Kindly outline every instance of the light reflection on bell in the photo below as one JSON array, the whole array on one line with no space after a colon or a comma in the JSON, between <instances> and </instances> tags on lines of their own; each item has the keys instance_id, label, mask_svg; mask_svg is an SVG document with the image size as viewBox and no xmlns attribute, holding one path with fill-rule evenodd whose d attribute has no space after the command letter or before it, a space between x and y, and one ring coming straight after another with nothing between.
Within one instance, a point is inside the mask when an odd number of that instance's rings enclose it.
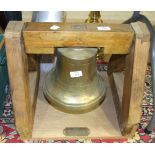
<instances>
[{"instance_id":1,"label":"light reflection on bell","mask_svg":"<svg viewBox=\"0 0 155 155\"><path fill-rule=\"evenodd\" d=\"M43 91L45 96L50 103L57 108L63 111L70 113L83 113L91 110L95 108L103 101L105 94L105 86L103 78L97 73L96 60L97 48L57 48L57 49L56 53L57 57L56 67L49 72L46 76L45 81L43 87Z\"/></svg>"}]
</instances>

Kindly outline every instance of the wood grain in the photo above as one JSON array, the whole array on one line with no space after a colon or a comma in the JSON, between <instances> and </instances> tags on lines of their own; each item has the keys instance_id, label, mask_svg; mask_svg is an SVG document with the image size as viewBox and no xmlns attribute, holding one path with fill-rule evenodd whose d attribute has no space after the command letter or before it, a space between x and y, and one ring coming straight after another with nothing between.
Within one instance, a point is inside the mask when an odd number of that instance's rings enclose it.
<instances>
[{"instance_id":1,"label":"wood grain","mask_svg":"<svg viewBox=\"0 0 155 155\"><path fill-rule=\"evenodd\" d=\"M10 21L8 25L5 32L5 39L6 47L7 61L9 76L11 88L11 93L13 104L13 109L14 111L16 128L22 138L29 138L31 137L32 129L32 119L30 97L29 90L30 90L29 86L28 69L27 55L25 54L24 49L22 38L22 30L24 26L24 23L20 21Z\"/></svg>"},{"instance_id":2,"label":"wood grain","mask_svg":"<svg viewBox=\"0 0 155 155\"><path fill-rule=\"evenodd\" d=\"M147 60L149 52L150 42L150 35L148 30L145 24L140 22L136 22L138 23L133 23L132 26L135 32L136 36L135 41L132 47L131 52L127 55L126 62L126 66L124 84L123 92L122 107L122 117L121 115L122 121L122 133L125 135L130 134L130 135L134 134L137 128L140 121L141 116L142 112L141 105L144 92L144 83L146 70L147 64Z\"/></svg>"},{"instance_id":3,"label":"wood grain","mask_svg":"<svg viewBox=\"0 0 155 155\"><path fill-rule=\"evenodd\" d=\"M130 47L132 42L133 35L133 31L130 25L120 24L109 24L111 25L92 23L87 24L85 23L27 23L27 24L24 30L23 29L24 42L27 54L28 53L41 54L53 54L54 51L53 48L56 47L81 46L84 47L104 47L104 53L107 54L121 54L128 53ZM107 26L111 28L111 30L109 31L98 31L97 28L99 26ZM55 31L50 29L51 25L56 25L61 27L59 29Z\"/></svg>"}]
</instances>

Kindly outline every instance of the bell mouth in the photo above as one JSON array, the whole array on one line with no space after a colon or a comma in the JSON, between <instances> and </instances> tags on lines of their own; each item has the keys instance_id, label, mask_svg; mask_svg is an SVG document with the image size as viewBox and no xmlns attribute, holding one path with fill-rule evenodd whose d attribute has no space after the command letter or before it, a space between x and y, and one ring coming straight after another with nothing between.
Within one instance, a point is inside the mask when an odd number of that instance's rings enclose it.
<instances>
[{"instance_id":1,"label":"bell mouth","mask_svg":"<svg viewBox=\"0 0 155 155\"><path fill-rule=\"evenodd\" d=\"M64 105L54 101L52 100L51 102L51 98L47 97L47 94L46 96L44 92L44 95L49 104L51 104L51 106L60 111L65 113L72 114L82 114L90 112L93 110L97 109L102 103L104 100L106 95L104 95L102 99L91 106L87 107L89 106L83 107L73 107Z\"/></svg>"},{"instance_id":2,"label":"bell mouth","mask_svg":"<svg viewBox=\"0 0 155 155\"><path fill-rule=\"evenodd\" d=\"M97 85L96 83L95 87L93 83L88 86L87 95L86 97L86 93L80 93L80 91L74 91L74 94L72 94L72 90L71 92L67 87L65 88L58 84L55 72L55 68L54 67L46 76L43 86L43 92L45 97L50 104L57 109L63 112L75 114L79 114L84 113L91 111L99 106L105 98L106 90L105 84L101 75L97 74L98 79L97 81ZM90 90L89 88L90 86ZM93 86L93 90L92 88Z\"/></svg>"}]
</instances>

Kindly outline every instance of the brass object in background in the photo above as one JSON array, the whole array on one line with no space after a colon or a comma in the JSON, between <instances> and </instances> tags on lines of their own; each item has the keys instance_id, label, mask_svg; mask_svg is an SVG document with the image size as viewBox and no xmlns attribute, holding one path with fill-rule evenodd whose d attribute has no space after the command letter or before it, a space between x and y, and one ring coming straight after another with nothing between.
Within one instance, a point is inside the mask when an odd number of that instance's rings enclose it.
<instances>
[{"instance_id":1,"label":"brass object in background","mask_svg":"<svg viewBox=\"0 0 155 155\"><path fill-rule=\"evenodd\" d=\"M43 91L45 96L50 103L59 109L66 112L73 113L83 113L91 110L97 107L101 102L104 98L105 94L105 86L103 78L97 73L96 60L97 49L95 48L57 48L57 49L56 53L57 57L56 67L50 71L47 75L45 79L45 82L43 87Z\"/></svg>"},{"instance_id":2,"label":"brass object in background","mask_svg":"<svg viewBox=\"0 0 155 155\"><path fill-rule=\"evenodd\" d=\"M103 21L102 22L100 11L90 11L88 19L85 20L86 23L102 23Z\"/></svg>"},{"instance_id":3,"label":"brass object in background","mask_svg":"<svg viewBox=\"0 0 155 155\"><path fill-rule=\"evenodd\" d=\"M100 11L90 11L88 19L85 20L85 23L103 23L103 19L102 21ZM104 61L104 56L103 49L99 48L98 47L97 57L95 58L99 61Z\"/></svg>"}]
</instances>

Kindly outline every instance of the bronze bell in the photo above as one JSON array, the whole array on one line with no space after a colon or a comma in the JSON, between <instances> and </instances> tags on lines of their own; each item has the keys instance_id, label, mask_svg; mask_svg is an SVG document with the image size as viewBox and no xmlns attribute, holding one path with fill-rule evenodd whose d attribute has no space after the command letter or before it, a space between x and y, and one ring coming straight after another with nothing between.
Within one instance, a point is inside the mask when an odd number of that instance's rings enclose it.
<instances>
[{"instance_id":1,"label":"bronze bell","mask_svg":"<svg viewBox=\"0 0 155 155\"><path fill-rule=\"evenodd\" d=\"M57 57L56 67L51 70L47 75L43 86L43 91L45 96L50 103L59 109L66 112L73 113L83 113L91 110L95 108L103 101L105 94L105 86L103 78L97 73L96 59L97 49L98 48L79 48L75 47L73 48L57 48L57 49L56 53Z\"/></svg>"}]
</instances>

